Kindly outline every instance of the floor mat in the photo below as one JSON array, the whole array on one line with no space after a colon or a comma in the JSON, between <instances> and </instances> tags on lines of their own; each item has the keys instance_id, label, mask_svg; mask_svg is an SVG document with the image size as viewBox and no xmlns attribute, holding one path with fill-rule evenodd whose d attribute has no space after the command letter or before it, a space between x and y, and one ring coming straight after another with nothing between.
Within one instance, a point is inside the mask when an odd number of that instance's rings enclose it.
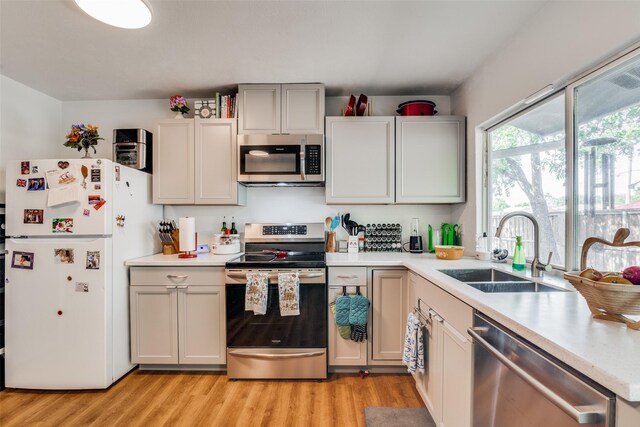
<instances>
[{"instance_id":1,"label":"floor mat","mask_svg":"<svg viewBox=\"0 0 640 427\"><path fill-rule=\"evenodd\" d=\"M365 407L364 411L366 427L373 427L404 426L436 427L436 425L426 408L407 408L385 407Z\"/></svg>"}]
</instances>

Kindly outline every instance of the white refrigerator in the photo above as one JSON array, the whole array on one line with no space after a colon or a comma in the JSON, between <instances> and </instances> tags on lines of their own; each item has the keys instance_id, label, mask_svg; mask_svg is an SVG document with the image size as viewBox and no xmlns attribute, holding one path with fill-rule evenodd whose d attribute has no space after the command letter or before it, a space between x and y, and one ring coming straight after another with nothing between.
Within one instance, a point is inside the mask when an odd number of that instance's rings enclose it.
<instances>
[{"instance_id":1,"label":"white refrigerator","mask_svg":"<svg viewBox=\"0 0 640 427\"><path fill-rule=\"evenodd\" d=\"M104 159L41 159L7 162L6 169L6 307L5 338L6 386L13 388L42 389L104 389L135 367L130 361L129 328L128 271L124 260L156 253L160 250L156 232L157 225L162 216L162 206L151 204L151 175Z\"/></svg>"}]
</instances>

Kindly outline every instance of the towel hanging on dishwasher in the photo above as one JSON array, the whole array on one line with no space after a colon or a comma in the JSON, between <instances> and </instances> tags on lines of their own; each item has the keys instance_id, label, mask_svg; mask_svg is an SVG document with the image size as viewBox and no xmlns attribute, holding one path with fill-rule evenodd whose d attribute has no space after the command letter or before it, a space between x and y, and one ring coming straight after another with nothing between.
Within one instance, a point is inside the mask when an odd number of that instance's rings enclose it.
<instances>
[{"instance_id":1,"label":"towel hanging on dishwasher","mask_svg":"<svg viewBox=\"0 0 640 427\"><path fill-rule=\"evenodd\" d=\"M254 311L254 315L262 315L266 314L268 293L268 272L247 272L246 277L245 306L245 311Z\"/></svg>"},{"instance_id":2,"label":"towel hanging on dishwasher","mask_svg":"<svg viewBox=\"0 0 640 427\"><path fill-rule=\"evenodd\" d=\"M278 280L279 300L280 312L281 316L293 316L300 315L299 298L299 272L287 272L285 273L278 273Z\"/></svg>"}]
</instances>

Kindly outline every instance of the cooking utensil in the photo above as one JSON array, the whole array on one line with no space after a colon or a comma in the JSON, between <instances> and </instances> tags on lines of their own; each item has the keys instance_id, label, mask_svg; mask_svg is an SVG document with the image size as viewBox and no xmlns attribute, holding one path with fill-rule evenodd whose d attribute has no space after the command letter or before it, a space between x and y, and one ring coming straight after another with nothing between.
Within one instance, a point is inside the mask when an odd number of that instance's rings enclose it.
<instances>
[{"instance_id":1,"label":"cooking utensil","mask_svg":"<svg viewBox=\"0 0 640 427\"><path fill-rule=\"evenodd\" d=\"M402 103L398 106L397 113L403 116L431 116L437 114L437 111L434 109L436 105L434 102L426 100L414 100Z\"/></svg>"},{"instance_id":2,"label":"cooking utensil","mask_svg":"<svg viewBox=\"0 0 640 427\"><path fill-rule=\"evenodd\" d=\"M330 230L331 230L332 220L332 218L330 217L326 217L325 222L326 227Z\"/></svg>"}]
</instances>

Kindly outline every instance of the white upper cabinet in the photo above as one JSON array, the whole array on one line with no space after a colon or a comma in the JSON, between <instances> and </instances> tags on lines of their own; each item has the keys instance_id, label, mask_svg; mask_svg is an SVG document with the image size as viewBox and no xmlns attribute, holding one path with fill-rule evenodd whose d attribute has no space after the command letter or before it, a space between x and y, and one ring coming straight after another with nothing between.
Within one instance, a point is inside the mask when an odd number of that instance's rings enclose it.
<instances>
[{"instance_id":1,"label":"white upper cabinet","mask_svg":"<svg viewBox=\"0 0 640 427\"><path fill-rule=\"evenodd\" d=\"M386 116L369 116L365 117L327 117L326 122L326 203L367 204L365 203L382 204L394 202L394 117Z\"/></svg>"},{"instance_id":2,"label":"white upper cabinet","mask_svg":"<svg viewBox=\"0 0 640 427\"><path fill-rule=\"evenodd\" d=\"M457 116L431 116L429 117L396 117L396 203L457 203L465 201L465 118Z\"/></svg>"},{"instance_id":3,"label":"white upper cabinet","mask_svg":"<svg viewBox=\"0 0 640 427\"><path fill-rule=\"evenodd\" d=\"M201 119L197 118L164 120L158 123L158 138L154 141L153 188L153 204L205 205L244 205L246 198L246 188L237 182L237 136L235 119Z\"/></svg>"},{"instance_id":4,"label":"white upper cabinet","mask_svg":"<svg viewBox=\"0 0 640 427\"><path fill-rule=\"evenodd\" d=\"M238 87L239 116L238 133L243 134L324 134L325 97L323 84L245 84Z\"/></svg>"}]
</instances>

